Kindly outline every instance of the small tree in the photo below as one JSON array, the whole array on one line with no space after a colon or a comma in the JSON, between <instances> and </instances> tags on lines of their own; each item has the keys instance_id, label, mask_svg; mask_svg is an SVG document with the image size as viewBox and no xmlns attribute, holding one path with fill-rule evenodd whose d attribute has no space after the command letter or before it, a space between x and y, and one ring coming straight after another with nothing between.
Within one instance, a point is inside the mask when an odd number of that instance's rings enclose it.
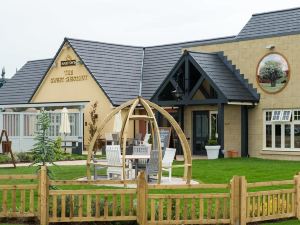
<instances>
[{"instance_id":1,"label":"small tree","mask_svg":"<svg viewBox=\"0 0 300 225\"><path fill-rule=\"evenodd\" d=\"M41 166L45 166L48 162L50 164L54 164L55 158L55 154L54 141L52 140L48 137L49 133L50 121L49 115L44 111L42 111L38 118L36 135L34 139L36 142L32 151L34 161L31 165L38 165L39 170ZM47 173L50 174L50 172L48 169Z\"/></svg>"},{"instance_id":2,"label":"small tree","mask_svg":"<svg viewBox=\"0 0 300 225\"><path fill-rule=\"evenodd\" d=\"M275 61L268 61L260 68L259 75L260 75L262 79L266 79L270 80L271 84L271 87L276 87L276 81L284 76L284 72L281 67L280 63L279 63Z\"/></svg>"},{"instance_id":3,"label":"small tree","mask_svg":"<svg viewBox=\"0 0 300 225\"><path fill-rule=\"evenodd\" d=\"M93 102L95 103L91 105L91 108L89 113L90 115L90 119L91 119L89 123L89 141L90 143L97 130L97 120L98 120L96 112L98 104L97 100L96 102Z\"/></svg>"}]
</instances>

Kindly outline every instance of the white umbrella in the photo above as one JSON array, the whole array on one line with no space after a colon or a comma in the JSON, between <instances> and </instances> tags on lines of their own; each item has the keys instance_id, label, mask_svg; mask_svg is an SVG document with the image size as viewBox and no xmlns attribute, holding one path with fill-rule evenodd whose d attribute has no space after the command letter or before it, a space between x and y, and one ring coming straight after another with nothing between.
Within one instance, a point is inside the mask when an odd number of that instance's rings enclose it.
<instances>
[{"instance_id":1,"label":"white umbrella","mask_svg":"<svg viewBox=\"0 0 300 225\"><path fill-rule=\"evenodd\" d=\"M115 115L114 124L113 131L117 133L121 132L122 126L122 122L121 111L120 111Z\"/></svg>"},{"instance_id":2,"label":"white umbrella","mask_svg":"<svg viewBox=\"0 0 300 225\"><path fill-rule=\"evenodd\" d=\"M66 135L71 133L70 126L69 117L67 108L64 107L61 112L61 122L59 132L60 133L64 135L65 138L66 136ZM65 147L65 151L66 153L66 149ZM65 144L66 146L66 141Z\"/></svg>"},{"instance_id":3,"label":"white umbrella","mask_svg":"<svg viewBox=\"0 0 300 225\"><path fill-rule=\"evenodd\" d=\"M67 108L64 107L61 112L61 122L60 126L59 133L64 134L64 135L69 134L71 133L70 126L69 117Z\"/></svg>"}]
</instances>

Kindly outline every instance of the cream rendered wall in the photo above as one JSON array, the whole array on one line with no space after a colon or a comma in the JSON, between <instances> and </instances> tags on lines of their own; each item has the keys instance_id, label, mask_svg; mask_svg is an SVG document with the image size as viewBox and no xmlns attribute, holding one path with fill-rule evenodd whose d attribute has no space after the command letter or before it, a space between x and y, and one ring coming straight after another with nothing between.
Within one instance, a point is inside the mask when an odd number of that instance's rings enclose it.
<instances>
[{"instance_id":1,"label":"cream rendered wall","mask_svg":"<svg viewBox=\"0 0 300 225\"><path fill-rule=\"evenodd\" d=\"M97 114L98 112L98 123L100 123L113 108L111 103L102 90L87 70L84 65L69 66L65 67L61 67L60 62L68 57L77 61L80 61L71 47L64 46L55 61L57 66L51 68L47 74L33 97L31 102L57 102L80 101L89 101L90 103L85 107L84 112L84 119L87 124L90 122L90 117L89 113L91 109L92 104L97 101L98 103ZM51 83L51 79L56 78L60 78L71 77L74 76L86 76L86 79L81 81L65 82L55 83ZM112 132L114 122L114 118L107 125L104 130L103 133L107 132ZM84 126L84 140L86 146L89 138L88 126ZM73 75L66 75L65 72L67 70L73 70ZM132 137L132 125L129 132ZM124 117L124 113L122 113L122 117Z\"/></svg>"},{"instance_id":2,"label":"cream rendered wall","mask_svg":"<svg viewBox=\"0 0 300 225\"><path fill-rule=\"evenodd\" d=\"M224 149L227 150L234 150L238 151L239 155L241 155L241 106L235 105L225 105L224 110Z\"/></svg>"},{"instance_id":3,"label":"cream rendered wall","mask_svg":"<svg viewBox=\"0 0 300 225\"><path fill-rule=\"evenodd\" d=\"M300 35L291 35L289 36L285 36L259 39L211 45L190 47L188 50L207 52L211 52L224 51L224 53L237 67L245 76L258 90L261 95L260 103L254 108L249 110L249 152L250 156L269 158L291 159L300 159L300 152L294 152L290 154L289 152L270 152L262 151L263 145L263 109L272 108L300 108L300 94L299 90L300 76ZM256 69L259 62L264 55L272 52L277 52L283 54L289 62L290 68L290 79L286 87L280 92L276 94L269 94L264 92L259 86L256 81ZM266 46L271 44L275 46L274 50L270 50L266 49ZM225 127L225 133L229 132Z\"/></svg>"}]
</instances>

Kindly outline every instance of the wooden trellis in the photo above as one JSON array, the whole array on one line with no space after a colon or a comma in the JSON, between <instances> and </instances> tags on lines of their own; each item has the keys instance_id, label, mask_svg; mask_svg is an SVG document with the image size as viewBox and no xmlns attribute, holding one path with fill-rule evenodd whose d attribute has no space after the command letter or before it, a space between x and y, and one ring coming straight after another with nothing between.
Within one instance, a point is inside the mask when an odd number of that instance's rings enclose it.
<instances>
[{"instance_id":1,"label":"wooden trellis","mask_svg":"<svg viewBox=\"0 0 300 225\"><path fill-rule=\"evenodd\" d=\"M101 122L97 130L90 143L88 151L87 166L87 175L88 179L91 179L90 169L91 161L95 143L98 137L100 137L103 129L108 122L120 111L125 108L129 108L128 112L123 122L120 137L122 149L122 157L123 177L124 181L126 179L125 172L125 163L126 147L126 143L128 136L129 121L134 120L144 120L149 121L152 136L153 144L156 142L156 146L159 153L158 178L158 183L162 182L161 181L162 167L162 148L161 144L159 128L154 114L153 109L157 111L163 115L169 122L174 129L178 136L181 144L184 156L184 165L181 166L184 167L184 178L187 184L190 184L191 176L192 161L191 156L191 151L189 145L185 136L182 130L174 118L165 110L161 107L154 103L144 99L141 97L137 97L136 99L130 100L116 108ZM141 106L146 110L146 115L134 115L134 111L137 106Z\"/></svg>"},{"instance_id":2,"label":"wooden trellis","mask_svg":"<svg viewBox=\"0 0 300 225\"><path fill-rule=\"evenodd\" d=\"M15 168L16 168L16 164L14 156L12 151L11 144L12 144L8 137L7 131L6 130L2 130L1 132L0 139L0 145L2 142L2 151L3 155L5 153L9 153L11 155L12 163L14 167ZM4 135L6 139L6 141L2 141Z\"/></svg>"}]
</instances>

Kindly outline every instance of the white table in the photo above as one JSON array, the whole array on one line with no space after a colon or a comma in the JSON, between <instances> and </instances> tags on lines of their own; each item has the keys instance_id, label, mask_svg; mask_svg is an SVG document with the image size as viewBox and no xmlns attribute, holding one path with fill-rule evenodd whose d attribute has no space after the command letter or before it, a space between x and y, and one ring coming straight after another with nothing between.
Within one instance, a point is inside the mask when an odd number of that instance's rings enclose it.
<instances>
[{"instance_id":1,"label":"white table","mask_svg":"<svg viewBox=\"0 0 300 225\"><path fill-rule=\"evenodd\" d=\"M150 159L150 155L127 155L126 154L125 159L134 161L135 167L135 177L137 177L138 173L138 160L141 159Z\"/></svg>"}]
</instances>

